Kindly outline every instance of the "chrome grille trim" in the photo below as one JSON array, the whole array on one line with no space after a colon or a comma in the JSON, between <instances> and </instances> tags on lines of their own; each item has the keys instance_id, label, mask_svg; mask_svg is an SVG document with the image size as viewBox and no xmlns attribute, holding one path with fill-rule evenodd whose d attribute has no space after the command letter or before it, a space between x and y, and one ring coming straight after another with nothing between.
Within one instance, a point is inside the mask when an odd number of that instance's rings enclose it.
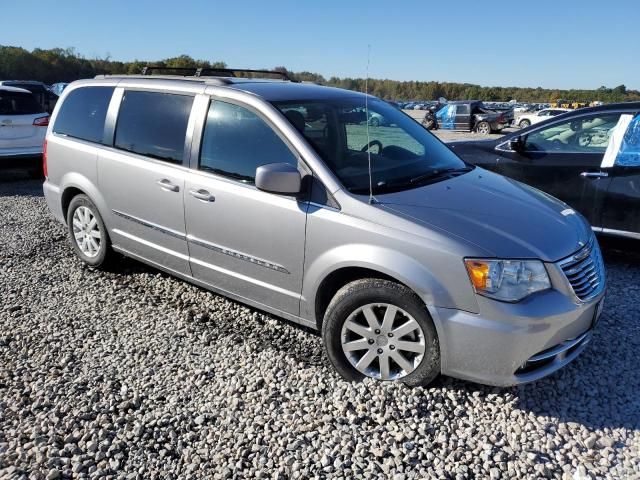
<instances>
[{"instance_id":1,"label":"chrome grille trim","mask_svg":"<svg viewBox=\"0 0 640 480\"><path fill-rule=\"evenodd\" d=\"M576 253L558 263L573 291L577 298L582 302L586 302L596 297L602 292L605 282L605 272L604 265L601 253L595 237L592 237L587 245Z\"/></svg>"}]
</instances>

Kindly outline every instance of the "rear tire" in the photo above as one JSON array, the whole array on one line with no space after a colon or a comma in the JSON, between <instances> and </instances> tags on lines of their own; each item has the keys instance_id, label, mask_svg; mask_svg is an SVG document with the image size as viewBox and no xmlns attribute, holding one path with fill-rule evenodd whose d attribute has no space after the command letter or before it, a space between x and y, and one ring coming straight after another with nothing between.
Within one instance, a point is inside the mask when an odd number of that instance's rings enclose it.
<instances>
[{"instance_id":1,"label":"rear tire","mask_svg":"<svg viewBox=\"0 0 640 480\"><path fill-rule=\"evenodd\" d=\"M108 233L98 209L86 195L81 194L74 197L70 202L67 214L67 223L71 244L77 256L85 263L93 268L102 268L108 265L112 259L113 253Z\"/></svg>"},{"instance_id":2,"label":"rear tire","mask_svg":"<svg viewBox=\"0 0 640 480\"><path fill-rule=\"evenodd\" d=\"M485 121L482 121L477 124L476 128L476 132L482 134L490 134L492 130L491 131L491 127L489 123Z\"/></svg>"},{"instance_id":3,"label":"rear tire","mask_svg":"<svg viewBox=\"0 0 640 480\"><path fill-rule=\"evenodd\" d=\"M351 282L338 291L327 308L322 327L322 335L327 356L340 375L351 381L359 381L367 377L383 380L400 381L411 386L425 386L440 374L440 357L439 344L435 327L422 301L407 287L388 280L368 278Z\"/></svg>"}]
</instances>

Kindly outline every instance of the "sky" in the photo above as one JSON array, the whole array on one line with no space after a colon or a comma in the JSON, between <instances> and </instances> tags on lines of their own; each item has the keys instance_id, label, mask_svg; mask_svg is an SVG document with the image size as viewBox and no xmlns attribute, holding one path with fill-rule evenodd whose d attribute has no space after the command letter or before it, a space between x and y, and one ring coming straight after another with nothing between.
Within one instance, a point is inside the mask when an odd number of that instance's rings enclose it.
<instances>
[{"instance_id":1,"label":"sky","mask_svg":"<svg viewBox=\"0 0 640 480\"><path fill-rule=\"evenodd\" d=\"M61 0L52 3L33 0L18 0L4 3L0 45L20 46L29 50L36 48L73 47L86 58L110 56L114 60L156 60L186 54L197 59L226 62L228 66L238 68L270 68L284 66L293 71L312 71L326 76L365 77L367 70L367 56L370 49L369 77L399 80L467 82L487 86L507 86L594 89L603 85L611 88L623 84L632 89L640 89L640 38L637 33L640 20L640 0L535 0L526 2L495 0L416 1L408 0L323 0L314 2L282 0L173 0L103 0L99 1Z\"/></svg>"}]
</instances>

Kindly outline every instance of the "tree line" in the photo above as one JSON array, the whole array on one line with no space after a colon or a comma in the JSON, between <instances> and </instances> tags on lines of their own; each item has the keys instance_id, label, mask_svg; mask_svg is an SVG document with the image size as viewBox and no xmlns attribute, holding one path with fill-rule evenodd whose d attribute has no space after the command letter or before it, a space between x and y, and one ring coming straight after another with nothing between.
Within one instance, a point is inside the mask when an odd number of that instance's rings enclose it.
<instances>
[{"instance_id":1,"label":"tree line","mask_svg":"<svg viewBox=\"0 0 640 480\"><path fill-rule=\"evenodd\" d=\"M86 59L73 48L35 49L31 51L18 47L0 46L0 79L38 80L46 83L67 82L83 78L90 78L100 74L139 74L144 66L151 65L172 68L178 67L185 68L226 68L225 62L217 61L198 60L186 55L170 58L159 61L139 61L123 62L107 58ZM601 101L605 102L640 101L640 91L627 89L624 84L611 88L603 86L594 90L572 90L514 87L485 87L468 83L463 83L428 81L399 81L387 79L368 79L368 92L384 99L395 100L430 100L442 97L452 100L476 99L490 101L508 101L514 99L521 102L552 102L560 99L579 102ZM274 69L287 73L295 79L358 91L365 91L365 78L340 78L335 76L328 78L313 72L292 72L281 66Z\"/></svg>"}]
</instances>

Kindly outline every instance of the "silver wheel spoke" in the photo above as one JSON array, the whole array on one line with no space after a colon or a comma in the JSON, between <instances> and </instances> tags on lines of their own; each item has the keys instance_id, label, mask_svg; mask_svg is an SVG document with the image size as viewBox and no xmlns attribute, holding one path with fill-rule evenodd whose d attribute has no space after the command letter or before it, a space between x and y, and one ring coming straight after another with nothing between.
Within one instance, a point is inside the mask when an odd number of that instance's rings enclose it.
<instances>
[{"instance_id":1,"label":"silver wheel spoke","mask_svg":"<svg viewBox=\"0 0 640 480\"><path fill-rule=\"evenodd\" d=\"M411 352L416 353L424 353L425 349L425 345L421 342L403 341L397 341L396 346L398 350Z\"/></svg>"},{"instance_id":2,"label":"silver wheel spoke","mask_svg":"<svg viewBox=\"0 0 640 480\"><path fill-rule=\"evenodd\" d=\"M80 206L74 211L72 219L72 225L73 235L80 251L85 255L89 257L95 257L99 252L102 238L96 215L88 207Z\"/></svg>"},{"instance_id":3,"label":"silver wheel spoke","mask_svg":"<svg viewBox=\"0 0 640 480\"><path fill-rule=\"evenodd\" d=\"M371 303L359 307L350 314L342 325L341 336L341 342L342 352L352 367L366 376L382 380L397 380L413 372L417 366L421 364L427 347L424 334L422 328L415 318L398 306L387 303Z\"/></svg>"},{"instance_id":4,"label":"silver wheel spoke","mask_svg":"<svg viewBox=\"0 0 640 480\"><path fill-rule=\"evenodd\" d=\"M91 247L92 253L93 254L97 253L99 249L99 246L95 239L91 237L89 237L88 240Z\"/></svg>"},{"instance_id":5,"label":"silver wheel spoke","mask_svg":"<svg viewBox=\"0 0 640 480\"><path fill-rule=\"evenodd\" d=\"M343 346L344 351L351 352L351 351L364 350L369 348L370 346L367 339L363 338L361 339L356 340L346 343L344 343Z\"/></svg>"},{"instance_id":6,"label":"silver wheel spoke","mask_svg":"<svg viewBox=\"0 0 640 480\"><path fill-rule=\"evenodd\" d=\"M410 373L414 368L413 366L403 355L396 351L391 351L390 355L394 360L405 372Z\"/></svg>"},{"instance_id":7,"label":"silver wheel spoke","mask_svg":"<svg viewBox=\"0 0 640 480\"><path fill-rule=\"evenodd\" d=\"M366 327L360 325L356 323L351 320L349 320L345 323L345 327L349 330L360 335L361 336L366 338L373 334L373 332L371 331Z\"/></svg>"},{"instance_id":8,"label":"silver wheel spoke","mask_svg":"<svg viewBox=\"0 0 640 480\"><path fill-rule=\"evenodd\" d=\"M410 333L415 330L420 328L418 323L412 318L405 323L392 331L395 336L399 338Z\"/></svg>"},{"instance_id":9,"label":"silver wheel spoke","mask_svg":"<svg viewBox=\"0 0 640 480\"><path fill-rule=\"evenodd\" d=\"M381 327L382 332L390 332L392 328L398 309L394 305L389 305L386 309Z\"/></svg>"},{"instance_id":10,"label":"silver wheel spoke","mask_svg":"<svg viewBox=\"0 0 640 480\"><path fill-rule=\"evenodd\" d=\"M389 357L386 355L382 355L379 357L380 369L380 376L382 380L388 380L390 377L390 372Z\"/></svg>"},{"instance_id":11,"label":"silver wheel spoke","mask_svg":"<svg viewBox=\"0 0 640 480\"><path fill-rule=\"evenodd\" d=\"M370 328L373 330L380 328L380 325L378 321L371 305L367 305L362 310L366 320Z\"/></svg>"},{"instance_id":12,"label":"silver wheel spoke","mask_svg":"<svg viewBox=\"0 0 640 480\"><path fill-rule=\"evenodd\" d=\"M360 371L364 371L372 362L376 357L376 351L373 349L371 349L365 353L356 365L356 369Z\"/></svg>"}]
</instances>

